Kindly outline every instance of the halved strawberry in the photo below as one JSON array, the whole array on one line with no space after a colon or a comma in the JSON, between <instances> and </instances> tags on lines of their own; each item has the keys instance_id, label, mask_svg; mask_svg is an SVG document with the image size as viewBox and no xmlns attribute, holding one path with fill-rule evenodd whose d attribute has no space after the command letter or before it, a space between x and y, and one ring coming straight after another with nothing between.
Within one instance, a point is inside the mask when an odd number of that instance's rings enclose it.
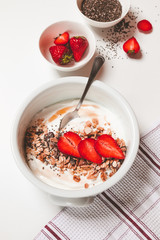
<instances>
[{"instance_id":1,"label":"halved strawberry","mask_svg":"<svg viewBox=\"0 0 160 240\"><path fill-rule=\"evenodd\" d=\"M69 39L69 33L67 32L63 32L65 33L59 34L58 38L57 36L54 42L56 45L64 45L68 43Z\"/></svg>"},{"instance_id":2,"label":"halved strawberry","mask_svg":"<svg viewBox=\"0 0 160 240\"><path fill-rule=\"evenodd\" d=\"M138 29L142 31L147 32L151 30L152 30L152 25L148 20L144 19L144 20L139 21L137 25Z\"/></svg>"},{"instance_id":3,"label":"halved strawberry","mask_svg":"<svg viewBox=\"0 0 160 240\"><path fill-rule=\"evenodd\" d=\"M78 148L80 154L82 158L83 158L90 161L95 163L100 164L102 163L102 159L101 157L96 151L94 147L95 143L95 140L91 138L87 138L83 140L79 143Z\"/></svg>"},{"instance_id":4,"label":"halved strawberry","mask_svg":"<svg viewBox=\"0 0 160 240\"><path fill-rule=\"evenodd\" d=\"M65 154L76 157L78 157L79 159L80 155L78 149L78 144L80 143L81 139L79 135L73 132L69 132L71 131L64 133L63 136L60 137L57 144L59 151Z\"/></svg>"},{"instance_id":5,"label":"halved strawberry","mask_svg":"<svg viewBox=\"0 0 160 240\"><path fill-rule=\"evenodd\" d=\"M139 52L140 48L138 41L137 42L136 38L133 37L129 39L123 44L123 50L128 54L134 54Z\"/></svg>"},{"instance_id":6,"label":"halved strawberry","mask_svg":"<svg viewBox=\"0 0 160 240\"><path fill-rule=\"evenodd\" d=\"M83 36L75 36L71 38L70 41L70 46L73 53L73 54L75 61L78 61L76 62L80 61L83 55L86 50L86 49L88 46L88 40Z\"/></svg>"},{"instance_id":7,"label":"halved strawberry","mask_svg":"<svg viewBox=\"0 0 160 240\"><path fill-rule=\"evenodd\" d=\"M100 155L104 157L109 158L124 159L125 157L121 149L118 145L116 141L111 136L107 134L102 134L104 135L99 136L95 142L95 146L94 146L96 150Z\"/></svg>"}]
</instances>

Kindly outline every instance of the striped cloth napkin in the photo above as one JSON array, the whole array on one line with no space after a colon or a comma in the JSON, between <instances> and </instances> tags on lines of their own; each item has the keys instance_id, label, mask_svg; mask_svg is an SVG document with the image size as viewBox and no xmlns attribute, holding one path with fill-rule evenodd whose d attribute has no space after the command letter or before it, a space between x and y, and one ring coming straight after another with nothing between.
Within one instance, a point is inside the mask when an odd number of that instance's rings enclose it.
<instances>
[{"instance_id":1,"label":"striped cloth napkin","mask_svg":"<svg viewBox=\"0 0 160 240\"><path fill-rule=\"evenodd\" d=\"M118 183L116 185L97 196L92 204L87 207L75 208L65 208L43 228L35 238L35 240L53 240L51 239L64 240L124 240L149 239L151 240L156 239L156 240L160 239L160 123L158 126L141 138L139 150L135 161L131 168L124 178Z\"/></svg>"}]
</instances>

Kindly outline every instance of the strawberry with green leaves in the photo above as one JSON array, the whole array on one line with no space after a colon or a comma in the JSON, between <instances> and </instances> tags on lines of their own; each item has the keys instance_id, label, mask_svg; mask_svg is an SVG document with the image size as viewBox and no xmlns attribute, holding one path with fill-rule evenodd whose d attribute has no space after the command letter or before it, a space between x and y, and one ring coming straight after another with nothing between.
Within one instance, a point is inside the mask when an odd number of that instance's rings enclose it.
<instances>
[{"instance_id":1,"label":"strawberry with green leaves","mask_svg":"<svg viewBox=\"0 0 160 240\"><path fill-rule=\"evenodd\" d=\"M59 34L58 38L57 36L54 42L56 45L64 45L68 43L69 39L69 33L67 32L63 32L65 33Z\"/></svg>"},{"instance_id":2,"label":"strawberry with green leaves","mask_svg":"<svg viewBox=\"0 0 160 240\"><path fill-rule=\"evenodd\" d=\"M88 46L88 40L83 36L75 36L71 38L70 41L70 46L73 53L74 58L76 62L80 61L82 57Z\"/></svg>"},{"instance_id":3,"label":"strawberry with green leaves","mask_svg":"<svg viewBox=\"0 0 160 240\"><path fill-rule=\"evenodd\" d=\"M139 52L140 48L138 41L137 42L136 38L133 37L129 39L123 44L123 50L128 54L134 54Z\"/></svg>"},{"instance_id":4,"label":"strawberry with green leaves","mask_svg":"<svg viewBox=\"0 0 160 240\"><path fill-rule=\"evenodd\" d=\"M49 51L51 55L54 62L59 65L64 65L69 63L73 58L72 53L71 55L70 49L63 45L58 45L54 46L51 46L49 49Z\"/></svg>"}]
</instances>

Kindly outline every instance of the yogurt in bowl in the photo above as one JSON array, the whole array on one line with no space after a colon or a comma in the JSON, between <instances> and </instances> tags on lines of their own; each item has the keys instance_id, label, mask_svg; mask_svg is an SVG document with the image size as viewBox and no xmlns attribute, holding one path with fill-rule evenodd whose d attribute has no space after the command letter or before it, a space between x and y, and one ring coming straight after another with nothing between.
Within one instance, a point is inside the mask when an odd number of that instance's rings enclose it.
<instances>
[{"instance_id":1,"label":"yogurt in bowl","mask_svg":"<svg viewBox=\"0 0 160 240\"><path fill-rule=\"evenodd\" d=\"M79 158L64 154L58 150L57 143L59 139L59 134L58 130L60 122L64 115L74 109L78 102L75 100L70 100L66 101L63 101L45 108L34 116L26 131L25 143L25 147L28 165L37 177L44 182L54 187L65 189L82 189L92 187L105 181L116 173L124 161L122 159L108 158L104 158L101 164L94 163L83 158ZM85 101L79 111L79 118L77 118L68 123L62 132L73 132L79 135L82 139L89 138L97 139L98 136L102 136L104 134L108 134L114 138L123 151L124 155L126 154L125 132L122 126L121 120L114 113L102 106L90 101Z\"/></svg>"},{"instance_id":2,"label":"yogurt in bowl","mask_svg":"<svg viewBox=\"0 0 160 240\"><path fill-rule=\"evenodd\" d=\"M93 130L99 127L104 127L104 134L110 129L112 136L116 139L123 139L127 148L125 159L117 171L110 177L108 172L106 181L102 181L100 174L95 181L83 178L81 180L78 184L73 179L73 174L72 177L72 184L68 181L67 185L66 183L59 181L61 177L57 176L57 182L53 181L50 177L43 178L41 174L33 172L35 169L31 160L27 161L25 146L25 138L28 127L31 126L34 120L43 118L44 123L46 121L48 133L53 132L56 136L56 125L58 126L59 117L55 118L56 112L67 107L71 107L75 106L73 99L80 98L88 78L80 77L66 77L47 83L32 93L22 105L18 112L17 116L14 123L12 134L12 148L16 163L24 176L36 186L50 195L54 203L64 206L78 205L80 206L91 202L97 194L102 192L117 183L127 172L131 166L137 154L139 143L139 132L137 122L134 114L131 108L125 99L116 91L100 81L95 81L89 91L86 98L87 100L81 110L81 118L74 119L67 127L66 131L70 130L83 131L86 126L86 122L89 121L93 124L93 118L98 119L99 124ZM40 162L36 157L35 164L37 160L40 166L37 168L43 171L44 169ZM92 114L89 116L84 113L91 110ZM103 126L104 117L107 124ZM87 188L84 187L86 183L90 186ZM70 111L73 109L71 108L66 111ZM96 112L96 116L92 115Z\"/></svg>"}]
</instances>

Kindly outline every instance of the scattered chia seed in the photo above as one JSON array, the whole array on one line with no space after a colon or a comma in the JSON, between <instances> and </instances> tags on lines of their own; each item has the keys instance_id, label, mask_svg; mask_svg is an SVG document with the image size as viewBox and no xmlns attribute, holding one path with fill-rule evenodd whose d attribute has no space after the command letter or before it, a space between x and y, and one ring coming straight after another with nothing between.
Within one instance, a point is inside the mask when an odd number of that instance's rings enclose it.
<instances>
[{"instance_id":1,"label":"scattered chia seed","mask_svg":"<svg viewBox=\"0 0 160 240\"><path fill-rule=\"evenodd\" d=\"M97 39L97 45L96 43L97 52L101 55L108 60L117 59L123 59L125 55L126 59L127 57L126 53L124 56L122 53L122 45L125 41L133 36L136 30L137 26L137 20L138 16L141 11L140 9L134 8L135 9L131 9L124 19L116 25L110 28L104 29L98 29L99 33L100 39Z\"/></svg>"},{"instance_id":2,"label":"scattered chia seed","mask_svg":"<svg viewBox=\"0 0 160 240\"><path fill-rule=\"evenodd\" d=\"M40 135L45 132L42 131L44 130L39 129L39 130L34 133L39 136Z\"/></svg>"},{"instance_id":3,"label":"scattered chia seed","mask_svg":"<svg viewBox=\"0 0 160 240\"><path fill-rule=\"evenodd\" d=\"M108 22L113 21L117 19L121 16L122 12L122 7L119 1L117 0L83 0L81 7L81 10L84 15L93 20L101 22Z\"/></svg>"}]
</instances>

